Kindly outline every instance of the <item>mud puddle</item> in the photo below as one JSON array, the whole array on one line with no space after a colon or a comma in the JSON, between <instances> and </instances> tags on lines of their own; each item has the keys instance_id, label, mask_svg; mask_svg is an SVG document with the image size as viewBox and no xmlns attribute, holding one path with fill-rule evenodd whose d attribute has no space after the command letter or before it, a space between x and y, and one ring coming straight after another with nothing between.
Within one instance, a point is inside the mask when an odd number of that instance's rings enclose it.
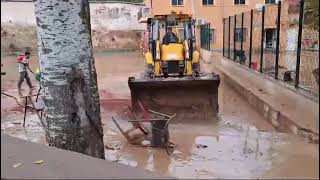
<instances>
[{"instance_id":1,"label":"mud puddle","mask_svg":"<svg viewBox=\"0 0 320 180\"><path fill-rule=\"evenodd\" d=\"M223 77L219 88L219 101L220 111L218 120L213 122L178 124L169 124L170 140L178 145L172 155L168 156L164 149L135 147L129 144L120 133L111 119L112 116L116 117L123 129L129 129L132 125L126 121L128 112L127 108L130 104L130 93L127 83L127 78L131 73L142 72L144 68L143 60L138 53L132 53L110 54L104 53L95 55L98 78L98 84L101 103L102 120L104 132L104 141L108 148L105 149L106 159L135 167L153 171L159 174L173 176L177 178L300 178L319 178L319 158L318 153L319 149L317 145L310 144L295 136L276 132L272 126L250 106L231 88L224 84ZM15 111L11 110L3 111L4 107L13 102L6 100L6 104L1 104L1 131L17 137L35 142L45 143L44 132L35 113L28 112L26 128L22 128L23 115L22 111ZM15 83L9 81L15 78L8 76L6 86L15 88ZM13 64L7 63L1 60L6 67L14 68ZM206 71L213 71L207 67Z\"/></svg>"}]
</instances>

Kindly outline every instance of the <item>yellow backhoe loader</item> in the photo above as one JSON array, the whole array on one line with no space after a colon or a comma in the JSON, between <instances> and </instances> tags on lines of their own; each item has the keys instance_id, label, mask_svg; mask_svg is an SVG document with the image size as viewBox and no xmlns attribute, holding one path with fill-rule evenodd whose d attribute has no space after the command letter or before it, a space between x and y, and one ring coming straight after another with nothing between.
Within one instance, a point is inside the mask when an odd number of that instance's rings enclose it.
<instances>
[{"instance_id":1,"label":"yellow backhoe loader","mask_svg":"<svg viewBox=\"0 0 320 180\"><path fill-rule=\"evenodd\" d=\"M158 15L145 19L144 23L146 23L149 34L149 51L145 53L146 65L146 69L145 73L137 75L133 75L129 77L128 82L131 92L131 96L132 106L134 110L139 111L139 107L140 101L148 109L172 115L177 114L174 121L187 120L195 121L200 120L214 119L218 112L218 89L220 81L219 75L214 73L206 74L200 72L200 55L199 51L195 50L196 45L195 30L196 32L195 21L191 15L173 13L164 15ZM175 40L167 42L163 42L162 38L166 35L169 28L175 34L177 38L168 38Z\"/></svg>"}]
</instances>

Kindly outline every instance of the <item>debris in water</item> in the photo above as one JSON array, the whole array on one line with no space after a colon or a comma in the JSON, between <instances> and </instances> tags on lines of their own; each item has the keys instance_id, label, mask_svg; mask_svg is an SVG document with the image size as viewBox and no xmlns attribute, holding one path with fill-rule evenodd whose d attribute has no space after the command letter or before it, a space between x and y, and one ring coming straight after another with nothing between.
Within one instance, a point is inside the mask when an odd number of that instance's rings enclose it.
<instances>
[{"instance_id":1,"label":"debris in water","mask_svg":"<svg viewBox=\"0 0 320 180\"><path fill-rule=\"evenodd\" d=\"M208 171L203 169L195 169L195 172L199 175L207 175L212 174Z\"/></svg>"},{"instance_id":2,"label":"debris in water","mask_svg":"<svg viewBox=\"0 0 320 180\"><path fill-rule=\"evenodd\" d=\"M207 148L208 146L207 145L197 144L197 146L196 147L200 149Z\"/></svg>"},{"instance_id":3,"label":"debris in water","mask_svg":"<svg viewBox=\"0 0 320 180\"><path fill-rule=\"evenodd\" d=\"M114 148L110 147L107 145L105 145L105 148L109 149L114 150Z\"/></svg>"},{"instance_id":4,"label":"debris in water","mask_svg":"<svg viewBox=\"0 0 320 180\"><path fill-rule=\"evenodd\" d=\"M13 122L13 124L21 124L21 122Z\"/></svg>"},{"instance_id":5,"label":"debris in water","mask_svg":"<svg viewBox=\"0 0 320 180\"><path fill-rule=\"evenodd\" d=\"M117 147L110 147L107 145L105 145L105 148L108 149L115 150L119 150L121 148Z\"/></svg>"},{"instance_id":6,"label":"debris in water","mask_svg":"<svg viewBox=\"0 0 320 180\"><path fill-rule=\"evenodd\" d=\"M160 147L165 148L168 155L170 155L174 150L176 146L175 144L170 142L168 138L168 127L169 123L176 115L177 114L172 115L172 116L155 111L151 110L147 110L152 113L166 118L164 119L158 119L150 118L149 114L148 113L145 109L143 104L139 101L139 106L143 112L144 119L137 119L137 117L135 113L132 109L131 107L128 107L131 113L133 120L128 120L129 123L130 121L133 125L133 127L125 132L120 126L116 119L112 116L112 119L115 124L120 131L121 133L128 141L132 146L149 147ZM142 122L148 122L152 124L152 131L151 142L148 138L148 131L142 126ZM129 136L129 132L130 133L136 130L137 129L139 129L144 133L143 136L139 135L138 138L133 138L133 136ZM145 143L147 142L146 139L150 143ZM161 133L157 132L160 131Z\"/></svg>"},{"instance_id":7,"label":"debris in water","mask_svg":"<svg viewBox=\"0 0 320 180\"><path fill-rule=\"evenodd\" d=\"M44 160L38 160L33 162L36 164L43 164L44 162Z\"/></svg>"},{"instance_id":8,"label":"debris in water","mask_svg":"<svg viewBox=\"0 0 320 180\"><path fill-rule=\"evenodd\" d=\"M168 118L171 118L172 116L162 113L154 111L149 109L148 111L155 114Z\"/></svg>"},{"instance_id":9,"label":"debris in water","mask_svg":"<svg viewBox=\"0 0 320 180\"><path fill-rule=\"evenodd\" d=\"M144 140L140 143L143 145L147 145L150 144L150 141L148 140Z\"/></svg>"},{"instance_id":10,"label":"debris in water","mask_svg":"<svg viewBox=\"0 0 320 180\"><path fill-rule=\"evenodd\" d=\"M15 164L11 167L16 168L20 167L24 164L21 163L17 163Z\"/></svg>"}]
</instances>

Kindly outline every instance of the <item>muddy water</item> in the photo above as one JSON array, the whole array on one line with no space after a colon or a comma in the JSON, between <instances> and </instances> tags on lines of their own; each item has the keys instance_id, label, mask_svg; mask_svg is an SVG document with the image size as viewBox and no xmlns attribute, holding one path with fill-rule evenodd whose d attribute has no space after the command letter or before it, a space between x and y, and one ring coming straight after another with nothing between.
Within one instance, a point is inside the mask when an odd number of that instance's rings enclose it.
<instances>
[{"instance_id":1,"label":"muddy water","mask_svg":"<svg viewBox=\"0 0 320 180\"><path fill-rule=\"evenodd\" d=\"M219 102L220 108L219 121L196 124L173 124L169 125L170 135L170 141L174 142L177 146L172 155L168 156L163 149L135 147L128 144L111 120L112 115L117 118L124 129L128 129L132 126L123 119L127 119L127 107L130 103L130 93L127 83L127 78L131 73L142 72L144 68L143 59L138 53L105 53L95 54L96 64L100 94L105 144L113 149L106 149L106 158L116 162L153 171L160 174L173 176L179 178L297 178L301 179L312 178L319 178L319 149L317 145L311 144L289 134L277 133L271 125L250 106L232 89L222 80L219 89ZM14 136L36 142L45 143L44 134L36 115L32 112L28 112L26 128L22 128L23 113L21 108L11 108L15 102L1 95L1 100L5 100L5 104L1 103L1 130ZM15 73L13 69L8 76L2 78L1 90L15 88ZM16 68L11 57L2 57L1 61L8 70ZM215 71L212 65L205 65L202 69L207 72ZM37 67L35 62L32 67Z\"/></svg>"}]
</instances>

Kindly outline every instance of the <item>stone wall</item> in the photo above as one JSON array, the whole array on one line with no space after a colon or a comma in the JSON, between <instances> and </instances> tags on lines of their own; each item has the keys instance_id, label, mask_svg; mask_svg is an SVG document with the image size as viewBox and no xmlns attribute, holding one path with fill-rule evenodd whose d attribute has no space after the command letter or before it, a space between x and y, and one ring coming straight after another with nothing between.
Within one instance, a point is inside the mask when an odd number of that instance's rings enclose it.
<instances>
[{"instance_id":1,"label":"stone wall","mask_svg":"<svg viewBox=\"0 0 320 180\"><path fill-rule=\"evenodd\" d=\"M141 32L145 30L146 26L145 24L139 24L137 19L150 11L145 6L141 5L116 3L90 3L91 26L92 30L92 39L95 50L100 50L114 48L135 49L139 49L139 42L141 38ZM4 51L22 51L29 48L36 51L37 45L36 24L34 12L35 10L33 2L1 2L1 49Z\"/></svg>"}]
</instances>

